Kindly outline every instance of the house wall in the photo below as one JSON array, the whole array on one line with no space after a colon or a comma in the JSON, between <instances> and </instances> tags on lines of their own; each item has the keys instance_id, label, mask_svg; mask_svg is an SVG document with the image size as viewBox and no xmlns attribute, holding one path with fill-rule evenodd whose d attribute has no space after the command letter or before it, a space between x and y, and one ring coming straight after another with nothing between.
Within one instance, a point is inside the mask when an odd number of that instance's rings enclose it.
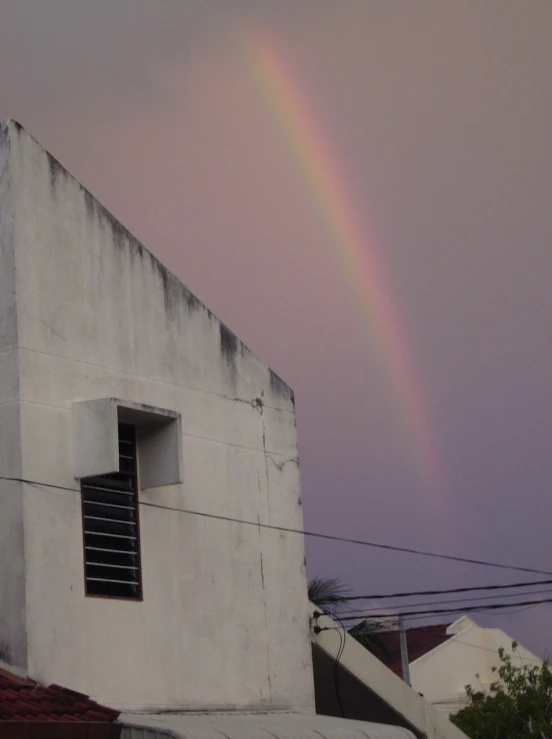
<instances>
[{"instance_id":1,"label":"house wall","mask_svg":"<svg viewBox=\"0 0 552 739\"><path fill-rule=\"evenodd\" d=\"M336 675L336 658L317 645L313 643L313 662L316 708L317 714L338 717L345 717L351 720L365 721L403 727L411 731L418 737L425 737L424 733L411 724L399 713L388 704L373 690L360 681L341 664L338 665Z\"/></svg>"},{"instance_id":2,"label":"house wall","mask_svg":"<svg viewBox=\"0 0 552 739\"><path fill-rule=\"evenodd\" d=\"M339 623L326 615L317 619L317 623L323 630L317 635L313 635L313 650L316 656L314 661L317 701L317 711L329 715L336 715L335 689L336 685L335 664L339 655L338 685L346 718L367 718L367 707L375 709L378 720L389 721L407 727L417 735L432 739L467 739L465 734L420 696L416 688L411 688L354 638L346 634L344 641ZM327 665L334 662L333 696ZM311 604L311 615L318 611L317 607Z\"/></svg>"},{"instance_id":3,"label":"house wall","mask_svg":"<svg viewBox=\"0 0 552 739\"><path fill-rule=\"evenodd\" d=\"M466 619L464 627L450 639L410 664L410 675L413 688L418 691L438 710L448 715L457 712L468 704L465 687L470 684L475 691L489 693L490 684L499 678L491 669L500 666L498 651L501 647L511 654L512 638L499 629L488 629L480 627L470 619ZM541 664L541 660L528 650L520 645L512 661L516 666Z\"/></svg>"},{"instance_id":4,"label":"house wall","mask_svg":"<svg viewBox=\"0 0 552 739\"><path fill-rule=\"evenodd\" d=\"M17 342L18 338L17 325L14 241L15 237L14 208L10 154L10 139L8 126L0 122L0 225L0 660L13 664L26 665L26 659L23 510L22 484L1 478L21 478L19 383L19 370Z\"/></svg>"},{"instance_id":5,"label":"house wall","mask_svg":"<svg viewBox=\"0 0 552 739\"><path fill-rule=\"evenodd\" d=\"M170 708L287 708L310 713L314 708L303 537L297 535L140 505L143 602L85 597L80 493L74 476L72 406L75 401L113 397L181 413L182 483L141 491L139 501L298 529L303 528L293 393L31 138L11 125L16 230L17 292L20 301L18 342L20 381L21 470L25 479L68 488L64 490L32 484L24 486L27 661L29 674L38 680L68 685L107 704L131 710ZM183 231L182 248L193 249Z\"/></svg>"}]
</instances>

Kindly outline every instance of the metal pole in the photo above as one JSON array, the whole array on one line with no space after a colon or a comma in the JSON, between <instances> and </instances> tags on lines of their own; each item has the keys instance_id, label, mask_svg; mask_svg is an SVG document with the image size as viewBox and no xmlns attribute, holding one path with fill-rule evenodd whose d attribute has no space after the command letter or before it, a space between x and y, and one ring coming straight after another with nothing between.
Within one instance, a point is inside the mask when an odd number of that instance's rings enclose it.
<instances>
[{"instance_id":1,"label":"metal pole","mask_svg":"<svg viewBox=\"0 0 552 739\"><path fill-rule=\"evenodd\" d=\"M403 680L411 687L409 668L407 641L404 620L404 616L399 616L399 630L400 642L401 660Z\"/></svg>"}]
</instances>

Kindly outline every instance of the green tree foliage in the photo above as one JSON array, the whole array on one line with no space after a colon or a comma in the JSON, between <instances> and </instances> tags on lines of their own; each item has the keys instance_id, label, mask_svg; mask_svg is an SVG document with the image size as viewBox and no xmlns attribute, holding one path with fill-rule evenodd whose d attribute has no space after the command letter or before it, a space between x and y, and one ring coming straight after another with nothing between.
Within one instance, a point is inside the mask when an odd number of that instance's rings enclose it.
<instances>
[{"instance_id":1,"label":"green tree foliage","mask_svg":"<svg viewBox=\"0 0 552 739\"><path fill-rule=\"evenodd\" d=\"M499 679L491 684L489 696L477 691L470 686L466 686L466 691L471 702L468 706L450 717L451 721L472 739L524 739L528 737L537 737L541 739L550 739L552 735L552 672L547 661L540 666L517 666L512 663L512 655L499 648L500 667L493 669ZM511 651L516 652L518 647L517 643L513 642Z\"/></svg>"}]
</instances>

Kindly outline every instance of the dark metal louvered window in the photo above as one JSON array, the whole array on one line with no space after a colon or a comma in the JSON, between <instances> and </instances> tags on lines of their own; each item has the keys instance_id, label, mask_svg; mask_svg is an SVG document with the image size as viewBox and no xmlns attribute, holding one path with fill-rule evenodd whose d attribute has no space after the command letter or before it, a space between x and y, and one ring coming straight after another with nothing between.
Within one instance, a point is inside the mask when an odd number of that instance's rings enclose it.
<instances>
[{"instance_id":1,"label":"dark metal louvered window","mask_svg":"<svg viewBox=\"0 0 552 739\"><path fill-rule=\"evenodd\" d=\"M119 472L102 476L86 478L81 482L84 535L85 573L86 595L141 599L141 590L136 441L136 428L129 424L119 424Z\"/></svg>"}]
</instances>

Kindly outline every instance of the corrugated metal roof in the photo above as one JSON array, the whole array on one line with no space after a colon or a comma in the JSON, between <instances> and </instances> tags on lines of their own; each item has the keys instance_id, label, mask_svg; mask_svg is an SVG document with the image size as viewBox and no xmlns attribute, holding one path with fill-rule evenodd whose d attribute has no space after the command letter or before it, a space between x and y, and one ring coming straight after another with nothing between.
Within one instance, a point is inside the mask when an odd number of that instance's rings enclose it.
<instances>
[{"instance_id":1,"label":"corrugated metal roof","mask_svg":"<svg viewBox=\"0 0 552 739\"><path fill-rule=\"evenodd\" d=\"M121 739L165 739L169 737L180 739L414 739L414 734L402 727L343 719L318 715L307 715L280 713L268 714L128 714L122 713L118 721L123 724Z\"/></svg>"}]
</instances>

